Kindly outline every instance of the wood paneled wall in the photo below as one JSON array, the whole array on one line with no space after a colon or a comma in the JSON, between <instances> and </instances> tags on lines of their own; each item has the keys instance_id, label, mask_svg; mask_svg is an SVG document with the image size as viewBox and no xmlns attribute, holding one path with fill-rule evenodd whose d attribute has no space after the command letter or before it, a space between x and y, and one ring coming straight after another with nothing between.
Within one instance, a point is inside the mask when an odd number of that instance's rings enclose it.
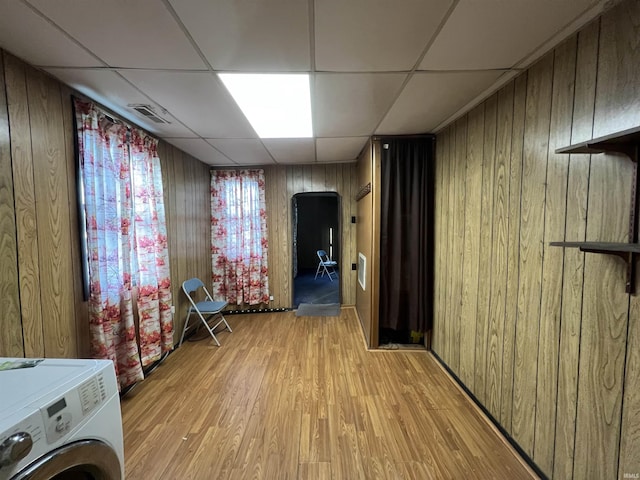
<instances>
[{"instance_id":1,"label":"wood paneled wall","mask_svg":"<svg viewBox=\"0 0 640 480\"><path fill-rule=\"evenodd\" d=\"M5 81L3 62L0 61L0 273L0 301L2 322L0 326L2 333L0 337L0 351L5 352L5 355L17 355L23 352L23 346L20 322L19 281L18 272L15 204L11 158L11 149ZM0 51L0 60L2 60L3 51Z\"/></svg>"},{"instance_id":2,"label":"wood paneled wall","mask_svg":"<svg viewBox=\"0 0 640 480\"><path fill-rule=\"evenodd\" d=\"M556 48L519 77L437 135L435 315L433 349L548 477L556 479L615 478L640 473L640 297L624 293L626 268L618 258L549 246L551 240L627 241L632 167L627 157L612 155L556 155L557 148L640 125L640 34L640 2L626 0Z\"/></svg>"},{"instance_id":3,"label":"wood paneled wall","mask_svg":"<svg viewBox=\"0 0 640 480\"><path fill-rule=\"evenodd\" d=\"M197 276L207 285L211 286L211 224L210 181L209 166L197 160L168 143L160 141L158 151L161 162L163 179L168 242L169 246L173 304L176 308L174 319L174 343L179 342L189 306L189 302L181 287L183 281Z\"/></svg>"},{"instance_id":4,"label":"wood paneled wall","mask_svg":"<svg viewBox=\"0 0 640 480\"><path fill-rule=\"evenodd\" d=\"M367 346L371 348L377 348L379 340L379 321L378 317L379 299L379 284L378 273L380 209L379 189L380 181L380 141L371 141L363 151L358 160L357 167L357 180L358 190L371 183L371 192L357 202L357 252L362 253L366 259L365 287L364 291L356 279L356 309L363 331Z\"/></svg>"},{"instance_id":5,"label":"wood paneled wall","mask_svg":"<svg viewBox=\"0 0 640 480\"><path fill-rule=\"evenodd\" d=\"M70 89L12 56L0 50L0 356L81 358L89 355L87 306L82 297L82 282L76 195L76 163L73 146L74 136ZM196 275L208 280L211 271L210 246L209 167L162 141L159 148L163 171L174 303L177 308L174 339L178 340L186 312L185 299L180 289L182 280Z\"/></svg>"},{"instance_id":6,"label":"wood paneled wall","mask_svg":"<svg viewBox=\"0 0 640 480\"><path fill-rule=\"evenodd\" d=\"M357 201L357 249L356 256L360 253L366 258L367 267L364 290L356 280L356 309L363 331L367 345L371 346L372 334L376 333L372 325L374 312L372 308L371 271L370 266L373 247L373 224L374 210L373 195L370 193ZM359 157L357 165L357 184L359 189L374 181L373 174L374 170L371 144L368 144Z\"/></svg>"},{"instance_id":7,"label":"wood paneled wall","mask_svg":"<svg viewBox=\"0 0 640 480\"><path fill-rule=\"evenodd\" d=\"M83 357L88 351L88 343L83 341L87 333L86 306L82 300L81 268L76 203L76 189L70 90L8 54L2 53L4 69L2 97L6 94L6 108L0 116L0 131L8 130L11 135L3 137L3 155L9 152L8 160L2 162L2 178L13 176L12 189L4 191L3 207L8 216L2 231L4 239L14 236L12 241L3 243L3 259L12 258L13 268L2 268L1 277L4 291L10 290L10 295L2 298L2 334L9 342L4 341L0 355L61 357Z\"/></svg>"},{"instance_id":8,"label":"wood paneled wall","mask_svg":"<svg viewBox=\"0 0 640 480\"><path fill-rule=\"evenodd\" d=\"M273 308L290 308L293 300L292 278L292 215L291 208L292 198L296 193L315 192L337 192L340 197L341 228L340 265L339 269L342 295L341 302L345 305L354 305L356 298L355 288L356 282L356 272L351 270L351 264L357 262L355 225L351 224L351 216L356 216L356 207L355 196L357 192L355 164L326 164L295 166L264 166L265 176L269 250L268 254L269 268L269 287L274 299L269 306Z\"/></svg>"}]
</instances>

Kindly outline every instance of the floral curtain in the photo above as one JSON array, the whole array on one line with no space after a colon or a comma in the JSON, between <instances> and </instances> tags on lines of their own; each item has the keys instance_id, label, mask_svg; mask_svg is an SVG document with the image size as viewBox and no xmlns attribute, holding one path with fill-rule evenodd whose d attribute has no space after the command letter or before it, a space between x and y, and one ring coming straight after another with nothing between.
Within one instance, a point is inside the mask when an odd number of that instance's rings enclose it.
<instances>
[{"instance_id":1,"label":"floral curtain","mask_svg":"<svg viewBox=\"0 0 640 480\"><path fill-rule=\"evenodd\" d=\"M268 250L266 218L264 170L243 170L237 171L217 170L212 172L211 181L211 198L212 214L211 223L212 245L213 295L230 303L255 305L269 302L269 295L267 257Z\"/></svg>"},{"instance_id":2,"label":"floral curtain","mask_svg":"<svg viewBox=\"0 0 640 480\"><path fill-rule=\"evenodd\" d=\"M159 352L172 348L168 340L173 330L170 311L168 260L162 201L162 185L155 145L135 131L132 136L138 143L130 148L128 127L112 121L93 104L75 99L75 108L82 181L83 201L85 211L89 282L89 317L92 355L96 358L111 359L114 363L121 389L143 378L142 368L160 357ZM137 343L133 309L133 279L139 287L138 307L140 316L142 357ZM141 153L148 146L154 146L145 154ZM149 187L140 189L139 184ZM137 148L144 143L145 148Z\"/></svg>"},{"instance_id":3,"label":"floral curtain","mask_svg":"<svg viewBox=\"0 0 640 480\"><path fill-rule=\"evenodd\" d=\"M157 141L138 129L131 129L131 140L130 144L133 178L133 192L134 232L137 269L137 282L138 290L137 301L139 320L139 333L142 364L146 366L160 359L162 353L173 348L173 323L171 309L172 302L169 263L169 259L160 160L157 154Z\"/></svg>"}]
</instances>

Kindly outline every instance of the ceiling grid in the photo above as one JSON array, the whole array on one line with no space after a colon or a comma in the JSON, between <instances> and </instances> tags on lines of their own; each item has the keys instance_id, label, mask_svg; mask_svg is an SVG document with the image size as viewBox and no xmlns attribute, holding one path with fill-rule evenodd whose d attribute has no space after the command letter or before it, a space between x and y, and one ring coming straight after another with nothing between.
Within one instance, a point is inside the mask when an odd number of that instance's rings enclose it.
<instances>
[{"instance_id":1,"label":"ceiling grid","mask_svg":"<svg viewBox=\"0 0 640 480\"><path fill-rule=\"evenodd\" d=\"M124 117L206 163L217 166L354 162L369 136L387 134L417 134L437 131L493 92L544 53L603 11L607 0L509 0L348 0L278 0L274 2L223 0L83 0L0 0L0 47L48 73ZM217 76L217 72L276 73L309 73L310 79L314 137L310 139L259 139ZM156 124L138 115L129 105L146 104L171 123Z\"/></svg>"}]
</instances>

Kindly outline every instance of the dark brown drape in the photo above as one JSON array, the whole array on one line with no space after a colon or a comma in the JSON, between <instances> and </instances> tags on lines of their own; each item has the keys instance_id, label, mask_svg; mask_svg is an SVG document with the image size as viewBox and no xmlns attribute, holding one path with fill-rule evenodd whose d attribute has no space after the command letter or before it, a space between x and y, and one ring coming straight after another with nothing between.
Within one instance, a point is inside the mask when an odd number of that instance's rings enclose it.
<instances>
[{"instance_id":1,"label":"dark brown drape","mask_svg":"<svg viewBox=\"0 0 640 480\"><path fill-rule=\"evenodd\" d=\"M401 332L427 332L432 326L432 180L434 138L382 139L381 174L381 227L380 250L380 327L392 329Z\"/></svg>"}]
</instances>

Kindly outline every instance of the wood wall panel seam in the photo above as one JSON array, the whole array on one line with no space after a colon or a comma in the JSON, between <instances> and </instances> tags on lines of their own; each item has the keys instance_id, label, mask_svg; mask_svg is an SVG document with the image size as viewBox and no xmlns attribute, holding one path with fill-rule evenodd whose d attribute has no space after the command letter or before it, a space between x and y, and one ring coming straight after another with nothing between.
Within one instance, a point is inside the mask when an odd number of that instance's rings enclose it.
<instances>
[{"instance_id":1,"label":"wood wall panel seam","mask_svg":"<svg viewBox=\"0 0 640 480\"><path fill-rule=\"evenodd\" d=\"M515 377L514 373L515 357L515 339L518 321L518 300L520 292L520 254L521 206L523 175L524 132L526 115L526 97L528 74L523 74L514 81L514 107L512 132L511 159L511 168L509 186L510 217L509 226L509 245L508 250L511 263L507 268L507 296L508 300L505 306L505 322L504 333L509 329L509 335L505 335L503 343L503 375L507 374L502 385L508 389L503 388L501 406L501 421L511 435L512 429L512 414L514 397L513 397ZM509 281L514 270L516 270L515 281ZM507 322L509 318L513 318L513 322ZM518 232L512 234L512 230ZM516 200L512 197L516 196Z\"/></svg>"},{"instance_id":2,"label":"wood wall panel seam","mask_svg":"<svg viewBox=\"0 0 640 480\"><path fill-rule=\"evenodd\" d=\"M463 280L466 276L467 266L464 261L464 245L466 233L465 228L466 199L467 161L468 150L466 141L468 129L468 116L464 115L457 123L456 134L456 188L457 192L456 197L456 210L455 214L457 219L456 226L456 248L458 253L457 260L459 263L459 277L456 283L456 289L454 293L456 305L456 329L455 334L458 353L456 360L456 366L459 370L461 351L460 346L460 341L462 326L462 318L461 316Z\"/></svg>"},{"instance_id":3,"label":"wood wall panel seam","mask_svg":"<svg viewBox=\"0 0 640 480\"><path fill-rule=\"evenodd\" d=\"M451 258L450 224L451 222L449 212L451 208L450 195L451 169L450 140L452 127L448 127L442 134L441 139L444 157L443 162L444 167L442 188L443 201L446 206L445 210L447 213L444 218L443 224L444 242L444 263L447 269L442 279L442 287L444 295L443 299L442 346L441 358L443 358L447 364L451 363L449 353L451 349L450 344L451 340L450 329L451 324L450 313L451 302L450 301L450 276L449 265L452 265Z\"/></svg>"},{"instance_id":4,"label":"wood wall panel seam","mask_svg":"<svg viewBox=\"0 0 640 480\"><path fill-rule=\"evenodd\" d=\"M465 232L462 256L468 272L463 279L461 315L461 321L466 324L461 328L460 345L460 361L459 376L472 392L475 388L475 355L476 322L471 320L476 318L480 259L480 234L482 175L482 163L484 144L484 103L470 112L468 116L467 141L468 145L466 162L465 195Z\"/></svg>"},{"instance_id":5,"label":"wood wall panel seam","mask_svg":"<svg viewBox=\"0 0 640 480\"><path fill-rule=\"evenodd\" d=\"M435 164L434 185L434 209L435 213L434 224L435 233L434 238L434 276L433 293L434 303L432 347L434 351L440 351L441 311L442 306L441 297L441 283L439 277L439 272L444 272L444 266L441 259L442 253L442 220L443 216L442 203L439 196L441 187L442 167L442 163L440 159L442 150L440 142L435 142L435 156L434 160Z\"/></svg>"},{"instance_id":6,"label":"wood wall panel seam","mask_svg":"<svg viewBox=\"0 0 640 480\"><path fill-rule=\"evenodd\" d=\"M0 49L0 264L2 275L0 279L0 294L2 309L2 315L0 319L2 330L0 337L0 356L11 356L22 357L25 353L20 297L20 275L18 263L18 255L17 216L13 172L10 130L10 114L8 102L7 87L5 80L4 54Z\"/></svg>"},{"instance_id":7,"label":"wood wall panel seam","mask_svg":"<svg viewBox=\"0 0 640 480\"><path fill-rule=\"evenodd\" d=\"M501 409L502 391L502 371L504 314L506 309L507 272L508 264L507 248L508 244L508 205L509 178L511 151L510 135L513 122L513 108L514 98L513 83L498 92L498 101L496 139L496 150L495 185L493 199L493 217L492 248L490 317L487 333L487 371L485 391L487 399L487 408L495 418L499 417Z\"/></svg>"},{"instance_id":8,"label":"wood wall panel seam","mask_svg":"<svg viewBox=\"0 0 640 480\"><path fill-rule=\"evenodd\" d=\"M480 272L485 274L485 278L478 277L478 291L476 336L475 349L475 373L474 394L484 405L485 401L486 375L486 359L487 329L490 317L491 286L491 271L493 248L492 242L493 204L494 175L495 167L495 151L497 128L497 94L495 94L486 101L485 110L484 150L482 164L482 179L480 247Z\"/></svg>"},{"instance_id":9,"label":"wood wall panel seam","mask_svg":"<svg viewBox=\"0 0 640 480\"><path fill-rule=\"evenodd\" d=\"M75 151L76 133L74 126L74 113L71 101L73 91L69 88L62 85L61 92L62 118L65 143L65 154L67 170L68 204L70 218L69 227L70 244L72 269L73 287L76 357L83 358L89 358L91 354L90 349L90 343L88 304L84 297L83 256L80 242L81 234L79 210L78 195L78 158Z\"/></svg>"},{"instance_id":10,"label":"wood wall panel seam","mask_svg":"<svg viewBox=\"0 0 640 480\"><path fill-rule=\"evenodd\" d=\"M514 385L513 426L513 434L528 455L532 455L534 447L536 385L528 380L537 375L537 360L542 272L542 247L543 233L539 226L544 222L544 192L540 192L546 177L546 153L548 149L548 138L551 103L552 57L548 55L530 69L527 96L527 109L531 120L525 124L525 133L523 163L523 172L528 179L523 184L522 202L520 263L521 267L521 284L523 295L519 297L519 317L516 335L516 381ZM545 158L544 168L536 161L540 157ZM531 344L535 337L535 345Z\"/></svg>"},{"instance_id":11,"label":"wood wall panel seam","mask_svg":"<svg viewBox=\"0 0 640 480\"><path fill-rule=\"evenodd\" d=\"M573 37L555 49L554 62L551 116L549 132L549 149L547 155L547 166L545 202L545 220L543 254L543 269L539 336L538 345L538 364L534 458L538 466L549 476L553 473L556 410L558 390L558 371L560 331L563 286L564 252L547 247L550 241L564 236L567 206L568 156L554 153L557 147L570 141L574 99L575 78L576 38Z\"/></svg>"},{"instance_id":12,"label":"wood wall panel seam","mask_svg":"<svg viewBox=\"0 0 640 480\"><path fill-rule=\"evenodd\" d=\"M29 67L27 71L27 89L32 135L38 141L32 142L34 166L34 172L39 170L42 174L35 176L36 208L39 236L45 239L39 243L40 252L39 256L41 283L40 300L50 313L49 321L43 322L44 333L45 357L73 357L77 355L74 310L72 303L73 280L70 273L72 260L67 248L70 242L70 219L68 215L68 202L65 149L63 140L64 134L59 130L62 123L60 84L41 73Z\"/></svg>"}]
</instances>

